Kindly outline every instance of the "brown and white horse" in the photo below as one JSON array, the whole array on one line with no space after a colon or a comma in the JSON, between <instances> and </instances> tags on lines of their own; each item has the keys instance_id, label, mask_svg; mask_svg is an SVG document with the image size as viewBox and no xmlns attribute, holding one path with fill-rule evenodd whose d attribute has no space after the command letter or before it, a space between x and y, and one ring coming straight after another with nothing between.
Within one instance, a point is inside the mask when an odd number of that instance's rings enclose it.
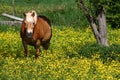
<instances>
[{"instance_id":1,"label":"brown and white horse","mask_svg":"<svg viewBox=\"0 0 120 80\"><path fill-rule=\"evenodd\" d=\"M44 46L42 47L46 50L48 49L50 45L50 41L52 36L52 32L50 20L46 17L44 16L37 16L37 13L33 10L31 11L30 11L26 13L24 13L24 19L21 26L20 35L22 39L22 42L24 49L25 56L28 56L28 52L27 45L31 45L35 47L36 51L36 53L35 57L37 58L40 54L39 55L40 51L40 46Z\"/></svg>"}]
</instances>

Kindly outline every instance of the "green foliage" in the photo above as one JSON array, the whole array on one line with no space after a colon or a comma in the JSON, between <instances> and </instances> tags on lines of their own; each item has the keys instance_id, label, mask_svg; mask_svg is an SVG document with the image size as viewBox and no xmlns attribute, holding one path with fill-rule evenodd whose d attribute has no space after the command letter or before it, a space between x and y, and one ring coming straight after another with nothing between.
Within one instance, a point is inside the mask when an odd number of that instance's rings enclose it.
<instances>
[{"instance_id":1,"label":"green foliage","mask_svg":"<svg viewBox=\"0 0 120 80\"><path fill-rule=\"evenodd\" d=\"M120 16L120 1L119 0L113 1L115 0L109 0L109 3L108 1L106 6L107 12L107 17L109 24L112 24L110 25L114 28L120 28L120 18L119 20Z\"/></svg>"},{"instance_id":2,"label":"green foliage","mask_svg":"<svg viewBox=\"0 0 120 80\"><path fill-rule=\"evenodd\" d=\"M114 30L108 28L108 38L110 42L110 47L102 47L96 44L95 41L94 37L90 28L84 29L83 30L76 28L75 30L73 27L57 26L53 26L53 36L51 41L51 45L47 53L43 50L39 59L34 59L35 51L35 49L31 46L29 46L29 57L25 58L23 53L23 49L19 33L19 28L13 28L15 27L10 28L7 26L2 26L1 24L0 29L0 75L0 79L5 80L9 79L10 80L38 80L80 80L78 79L85 80L116 80L120 79L120 68L119 70L120 64L120 38L119 33L120 35L120 29Z\"/></svg>"},{"instance_id":3,"label":"green foliage","mask_svg":"<svg viewBox=\"0 0 120 80\"><path fill-rule=\"evenodd\" d=\"M120 28L120 18L119 20L120 16L120 1L118 0L113 1L115 0L84 0L84 1L88 7L91 13L94 17L98 17L96 15L96 13L99 13L99 9L100 11L101 7L104 7L106 11L106 15L108 24L112 26L110 27L116 28Z\"/></svg>"}]
</instances>

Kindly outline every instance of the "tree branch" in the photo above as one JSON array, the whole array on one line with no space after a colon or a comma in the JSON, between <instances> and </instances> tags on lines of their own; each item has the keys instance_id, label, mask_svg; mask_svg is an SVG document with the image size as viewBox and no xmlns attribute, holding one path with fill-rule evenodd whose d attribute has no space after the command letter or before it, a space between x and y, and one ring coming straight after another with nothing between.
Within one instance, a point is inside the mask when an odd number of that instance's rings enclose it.
<instances>
[{"instance_id":1,"label":"tree branch","mask_svg":"<svg viewBox=\"0 0 120 80\"><path fill-rule=\"evenodd\" d=\"M100 44L99 41L100 43L99 38L100 36L98 30L97 31L97 26L92 16L92 14L91 16L88 10L88 9L83 2L83 0L78 0L80 7L81 5L82 10L85 14L86 17L90 24L93 31L95 37L99 45Z\"/></svg>"}]
</instances>

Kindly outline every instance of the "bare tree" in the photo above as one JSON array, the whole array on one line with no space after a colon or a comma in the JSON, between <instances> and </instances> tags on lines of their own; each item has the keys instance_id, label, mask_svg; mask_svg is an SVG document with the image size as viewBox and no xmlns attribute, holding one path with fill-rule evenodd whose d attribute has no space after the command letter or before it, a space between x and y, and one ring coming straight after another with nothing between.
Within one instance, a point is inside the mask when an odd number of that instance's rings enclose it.
<instances>
[{"instance_id":1,"label":"bare tree","mask_svg":"<svg viewBox=\"0 0 120 80\"><path fill-rule=\"evenodd\" d=\"M78 0L78 3L85 15L90 24L95 37L98 44L104 46L109 46L107 39L107 36L106 23L105 8L102 6L99 7L99 9L97 9L96 5L98 5L99 1L100 0L95 0L94 3L93 7L95 7L96 9L97 10L93 12L95 12L97 17L95 17L91 14L90 13L87 7L84 3L83 0Z\"/></svg>"}]
</instances>

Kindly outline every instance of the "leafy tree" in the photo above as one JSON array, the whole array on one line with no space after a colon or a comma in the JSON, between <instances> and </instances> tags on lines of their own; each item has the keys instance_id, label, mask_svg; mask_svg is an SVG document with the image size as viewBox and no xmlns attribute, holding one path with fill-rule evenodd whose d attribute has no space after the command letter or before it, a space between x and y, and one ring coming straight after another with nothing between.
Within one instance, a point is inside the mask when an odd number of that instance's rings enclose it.
<instances>
[{"instance_id":1,"label":"leafy tree","mask_svg":"<svg viewBox=\"0 0 120 80\"><path fill-rule=\"evenodd\" d=\"M103 3L105 3L105 0L86 0L88 1L84 0L77 0L79 8L80 7L81 8L90 24L93 31L95 37L99 45L108 46L109 45L107 40L107 36L106 23L106 12L105 7ZM87 7L86 4L89 4Z\"/></svg>"},{"instance_id":2,"label":"leafy tree","mask_svg":"<svg viewBox=\"0 0 120 80\"><path fill-rule=\"evenodd\" d=\"M118 0L108 0L106 1L108 2L104 3L107 11L107 22L114 28L120 28L120 18L119 20L120 16L120 1Z\"/></svg>"}]
</instances>

